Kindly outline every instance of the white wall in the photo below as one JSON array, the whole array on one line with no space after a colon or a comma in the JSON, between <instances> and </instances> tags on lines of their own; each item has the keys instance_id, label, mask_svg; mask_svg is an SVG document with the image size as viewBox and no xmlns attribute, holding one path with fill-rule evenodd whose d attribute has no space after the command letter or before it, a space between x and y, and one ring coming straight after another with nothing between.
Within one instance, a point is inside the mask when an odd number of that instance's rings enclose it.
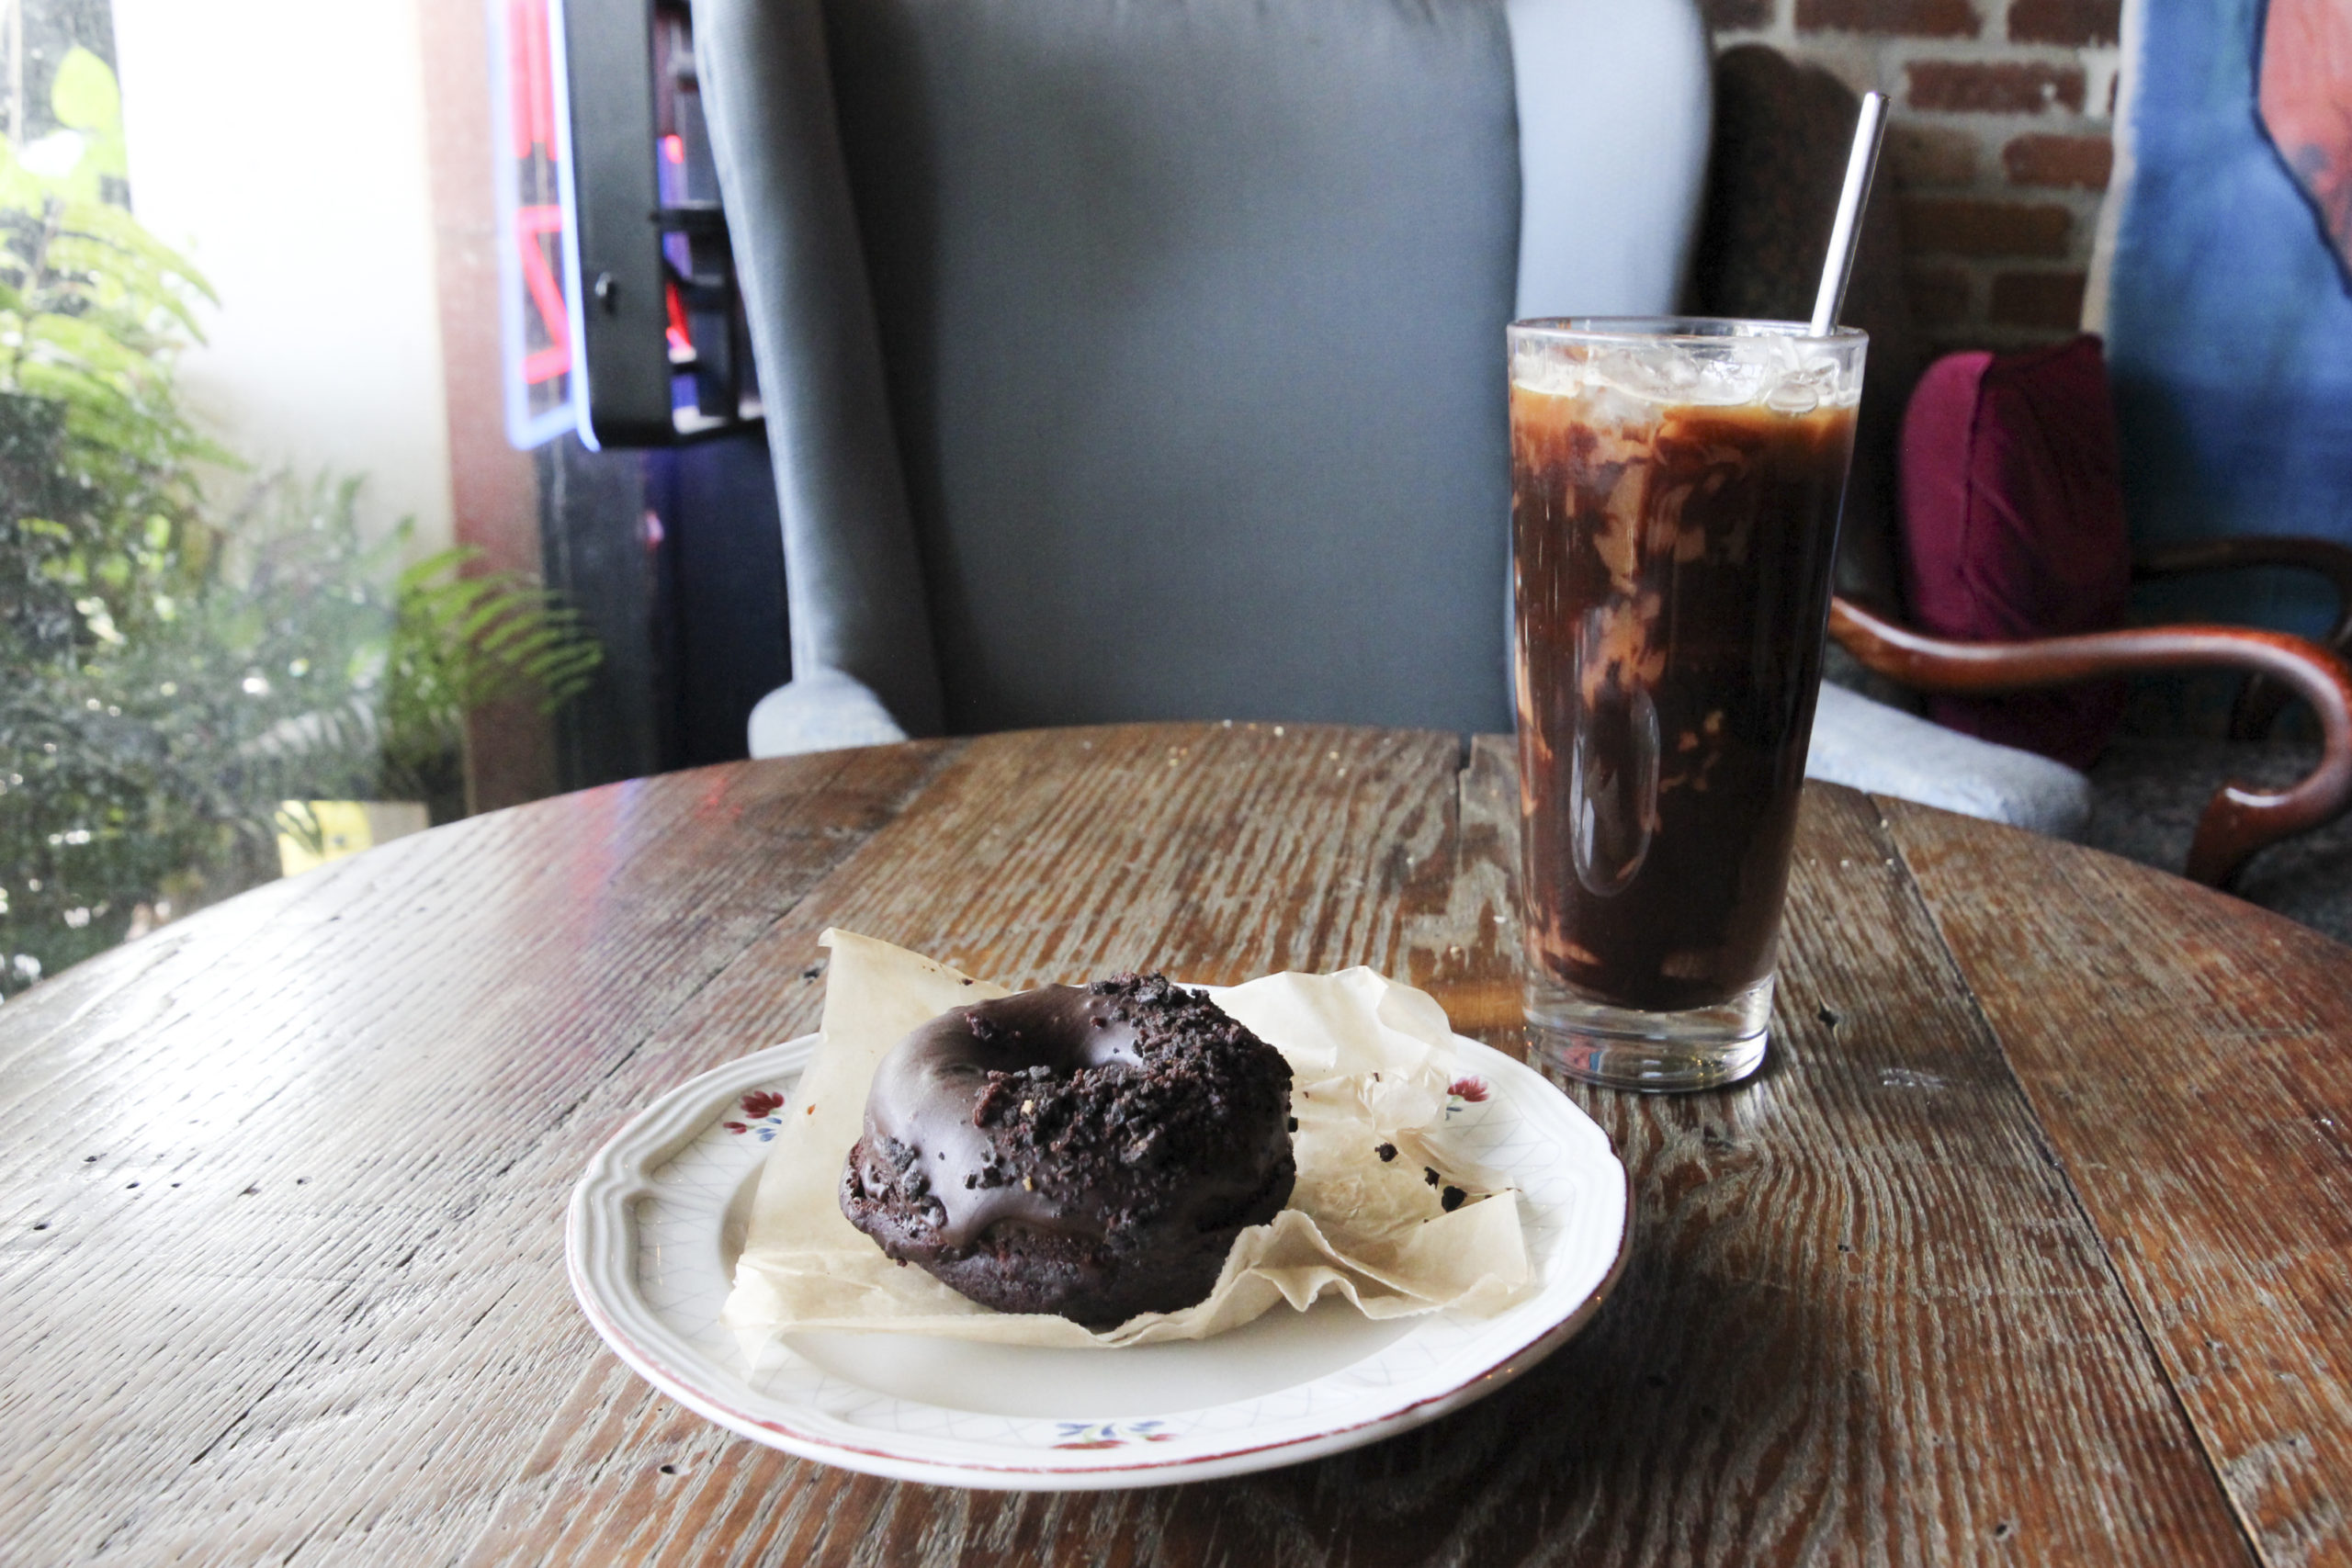
<instances>
[{"instance_id":1,"label":"white wall","mask_svg":"<svg viewBox=\"0 0 2352 1568\"><path fill-rule=\"evenodd\" d=\"M191 406L225 445L256 465L366 473L362 518L375 529L413 513L424 548L439 548L452 535L449 458L416 0L113 0L133 209L152 232L186 251L220 296L221 309L202 315L209 343L183 360L183 385Z\"/></svg>"}]
</instances>

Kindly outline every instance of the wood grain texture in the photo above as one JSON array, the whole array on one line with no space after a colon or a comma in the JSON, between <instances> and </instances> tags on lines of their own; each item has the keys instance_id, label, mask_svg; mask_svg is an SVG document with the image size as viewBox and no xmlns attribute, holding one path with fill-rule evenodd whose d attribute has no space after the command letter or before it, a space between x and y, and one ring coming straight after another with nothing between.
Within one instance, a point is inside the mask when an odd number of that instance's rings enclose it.
<instances>
[{"instance_id":1,"label":"wood grain texture","mask_svg":"<svg viewBox=\"0 0 2352 1568\"><path fill-rule=\"evenodd\" d=\"M1673 1102L1587 1095L1638 1171L1643 1246L1618 1297L1588 1335L1521 1383L1467 1413L1364 1452L1243 1481L1114 1495L1007 1497L892 1485L774 1456L753 1456L600 1362L587 1371L474 1562L600 1561L783 1562L1487 1563L1574 1559L1646 1563L1882 1561L2244 1562L2245 1551L2080 1213L2041 1152L1996 1047L1955 986L1926 916L1870 839L1875 899L1796 945L1829 951L1826 981L1855 1011L1835 1036L1816 1021L1766 1087ZM820 960L814 934L834 921L950 955L969 969L1018 980L1069 979L1144 962L1200 980L1364 961L1411 973L1478 1022L1516 1003L1513 782L1505 752L1482 745L1466 761L1447 738L1238 729L1001 738L975 743L900 820L844 865L741 967L766 973ZM1825 828L1810 815L1799 897L1827 901ZM636 1448L600 1436L616 1420L644 1435ZM724 979L697 1001L731 1013ZM1792 967L1792 992L1822 976Z\"/></svg>"},{"instance_id":2,"label":"wood grain texture","mask_svg":"<svg viewBox=\"0 0 2352 1568\"><path fill-rule=\"evenodd\" d=\"M0 1015L0 1365L7 1368L0 1419L0 1560L30 1562L275 1562L293 1555L417 1562L455 1557L529 1443L510 1423L539 1400L547 1354L585 1358L559 1265L561 1194L605 1134L598 1096L627 1105L706 1065L649 1052L649 1033L897 806L939 759L934 745L612 787L431 832L240 898L40 986Z\"/></svg>"},{"instance_id":3,"label":"wood grain texture","mask_svg":"<svg viewBox=\"0 0 2352 1568\"><path fill-rule=\"evenodd\" d=\"M2105 1234L2121 1276L2248 1529L2272 1562L2352 1564L2352 952L2269 913L2097 852L1971 825L1901 802L1883 802L1894 838L2086 1207Z\"/></svg>"},{"instance_id":4,"label":"wood grain texture","mask_svg":"<svg viewBox=\"0 0 2352 1568\"><path fill-rule=\"evenodd\" d=\"M1401 1438L1328 1461L1227 1483L1122 1494L1020 1496L898 1485L798 1461L732 1438L655 1393L603 1351L571 1301L560 1261L563 1200L596 1145L659 1093L697 1070L806 1030L820 1008L826 924L910 943L1007 982L1072 979L1142 964L1203 982L1367 962L1430 987L1464 1027L1507 1043L1517 992L1512 780L1506 749L1443 735L1285 727L1165 726L1005 736L706 770L548 802L427 834L231 903L35 988L0 1016L0 1562L1349 1563L2246 1562L2253 1554L2091 1222L2138 1235L2071 1189L1878 813L1848 792L1811 793L1801 835L1775 1063L1753 1086L1674 1100L1581 1092L1634 1171L1640 1241L1624 1284L1587 1334L1499 1396ZM2096 954L2043 977L2093 997L2109 974ZM2244 957L2213 939L2201 982L2224 993ZM1964 859L1982 825L1960 825L1940 852Z\"/></svg>"}]
</instances>

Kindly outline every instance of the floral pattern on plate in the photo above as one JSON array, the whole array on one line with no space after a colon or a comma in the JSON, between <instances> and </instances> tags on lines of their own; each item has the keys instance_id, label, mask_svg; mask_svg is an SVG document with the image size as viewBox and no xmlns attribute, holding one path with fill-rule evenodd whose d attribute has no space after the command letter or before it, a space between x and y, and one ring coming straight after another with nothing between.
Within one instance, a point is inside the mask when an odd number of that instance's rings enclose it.
<instances>
[{"instance_id":1,"label":"floral pattern on plate","mask_svg":"<svg viewBox=\"0 0 2352 1568\"><path fill-rule=\"evenodd\" d=\"M1180 1434L1164 1428L1168 1424L1157 1419L1122 1422L1066 1422L1057 1424L1062 1440L1054 1443L1054 1449L1068 1450L1092 1450L1121 1448L1132 1442L1162 1442L1174 1440Z\"/></svg>"},{"instance_id":2,"label":"floral pattern on plate","mask_svg":"<svg viewBox=\"0 0 2352 1568\"><path fill-rule=\"evenodd\" d=\"M756 1133L759 1143L772 1142L783 1124L781 1111L788 1097L782 1091L757 1089L741 1096L740 1108L746 1121L725 1120L721 1124L728 1134L735 1135Z\"/></svg>"}]
</instances>

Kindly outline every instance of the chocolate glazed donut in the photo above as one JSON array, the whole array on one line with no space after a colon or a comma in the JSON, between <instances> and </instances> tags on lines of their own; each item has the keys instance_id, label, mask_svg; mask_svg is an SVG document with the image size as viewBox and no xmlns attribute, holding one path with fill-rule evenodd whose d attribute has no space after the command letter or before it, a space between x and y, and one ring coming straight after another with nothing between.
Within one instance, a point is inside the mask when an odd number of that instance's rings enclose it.
<instances>
[{"instance_id":1,"label":"chocolate glazed donut","mask_svg":"<svg viewBox=\"0 0 2352 1568\"><path fill-rule=\"evenodd\" d=\"M1052 986L946 1012L915 1031L883 1060L870 1089L863 1135L846 1159L839 1197L844 1214L895 1260L918 1265L969 1298L1002 1312L1057 1314L1095 1328L1196 1303L1212 1290L1235 1235L1280 1211L1294 1187L1288 1066L1279 1054L1207 1000L1157 976L1123 975L1085 987Z\"/></svg>"}]
</instances>

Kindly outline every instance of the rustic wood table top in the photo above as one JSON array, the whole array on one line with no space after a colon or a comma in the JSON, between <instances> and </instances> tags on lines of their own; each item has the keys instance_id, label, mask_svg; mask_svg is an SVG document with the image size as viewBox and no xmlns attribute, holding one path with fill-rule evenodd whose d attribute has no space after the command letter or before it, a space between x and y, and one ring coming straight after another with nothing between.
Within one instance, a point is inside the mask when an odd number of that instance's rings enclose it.
<instances>
[{"instance_id":1,"label":"rustic wood table top","mask_svg":"<svg viewBox=\"0 0 2352 1568\"><path fill-rule=\"evenodd\" d=\"M825 926L842 924L1018 984L1152 966L1205 983L1367 963L1432 990L1464 1031L1511 1049L1516 990L1511 762L1502 742L1428 733L1289 727L1152 726L993 737L717 767L587 792L442 829L249 894L62 975L0 1010L0 1562L1222 1563L2352 1563L2352 951L2220 895L2094 852L1830 786L1807 792L1769 1067L1738 1089L1675 1099L1579 1091L1633 1173L1637 1241L1622 1284L1589 1327L1536 1371L1469 1409L1369 1449L1239 1480L1121 1494L1003 1495L892 1483L796 1460L734 1438L654 1393L605 1351L570 1297L561 1256L566 1195L595 1149L637 1110L688 1076L815 1025Z\"/></svg>"}]
</instances>

